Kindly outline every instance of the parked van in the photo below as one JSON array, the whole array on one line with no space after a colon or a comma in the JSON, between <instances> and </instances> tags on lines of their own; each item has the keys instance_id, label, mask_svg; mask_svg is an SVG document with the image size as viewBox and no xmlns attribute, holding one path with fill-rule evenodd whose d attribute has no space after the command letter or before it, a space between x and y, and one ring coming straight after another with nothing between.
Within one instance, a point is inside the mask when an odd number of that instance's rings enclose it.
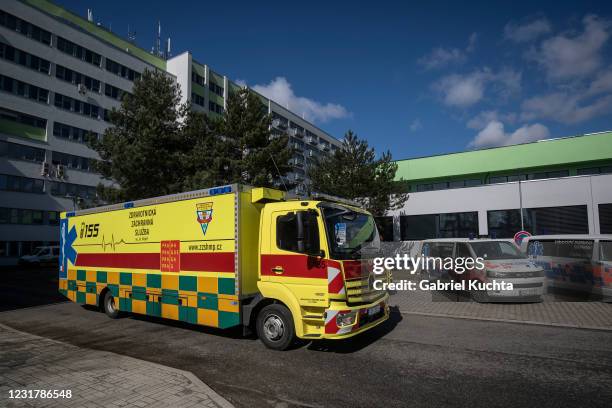
<instances>
[{"instance_id":1,"label":"parked van","mask_svg":"<svg viewBox=\"0 0 612 408\"><path fill-rule=\"evenodd\" d=\"M34 253L20 257L18 261L19 265L37 266L44 265L57 265L59 261L59 246L41 246L35 248Z\"/></svg>"},{"instance_id":2,"label":"parked van","mask_svg":"<svg viewBox=\"0 0 612 408\"><path fill-rule=\"evenodd\" d=\"M428 271L431 277L442 279L449 278L458 281L467 281L474 280L485 283L490 282L501 282L512 283L513 290L470 290L471 297L477 302L500 301L518 301L523 302L540 301L544 290L544 271L528 259L513 242L501 239L468 239L455 238L451 239L433 239L423 241L422 256L446 258L482 258L484 265L483 269L471 268L462 272L456 270Z\"/></svg>"},{"instance_id":3,"label":"parked van","mask_svg":"<svg viewBox=\"0 0 612 408\"><path fill-rule=\"evenodd\" d=\"M612 301L612 235L545 235L525 238L521 243L521 250L537 264L544 269L548 286L604 296L605 301Z\"/></svg>"}]
</instances>

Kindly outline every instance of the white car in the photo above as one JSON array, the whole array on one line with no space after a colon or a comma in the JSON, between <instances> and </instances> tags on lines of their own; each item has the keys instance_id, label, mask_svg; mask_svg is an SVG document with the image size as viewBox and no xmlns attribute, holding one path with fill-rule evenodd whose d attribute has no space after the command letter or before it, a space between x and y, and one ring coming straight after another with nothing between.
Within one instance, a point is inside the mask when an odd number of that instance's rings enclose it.
<instances>
[{"instance_id":1,"label":"white car","mask_svg":"<svg viewBox=\"0 0 612 408\"><path fill-rule=\"evenodd\" d=\"M35 249L33 253L29 255L25 255L19 258L19 264L22 265L36 266L43 265L50 265L52 264L57 265L59 261L59 246L40 246Z\"/></svg>"},{"instance_id":2,"label":"white car","mask_svg":"<svg viewBox=\"0 0 612 408\"><path fill-rule=\"evenodd\" d=\"M612 301L612 235L543 235L527 237L521 243L521 250L527 255L538 265L544 269L549 287L571 290L590 294L601 295L605 301Z\"/></svg>"},{"instance_id":3,"label":"white car","mask_svg":"<svg viewBox=\"0 0 612 408\"><path fill-rule=\"evenodd\" d=\"M484 265L482 269L475 268L467 269L461 273L456 270L435 271L437 276L445 275L456 281L476 281L484 283L512 283L512 290L471 290L470 293L475 301L482 302L492 301L505 302L526 302L541 301L544 290L544 270L526 257L513 242L501 239L466 239L455 238L451 239L433 239L423 241L422 255L432 257L451 258L482 258Z\"/></svg>"}]
</instances>

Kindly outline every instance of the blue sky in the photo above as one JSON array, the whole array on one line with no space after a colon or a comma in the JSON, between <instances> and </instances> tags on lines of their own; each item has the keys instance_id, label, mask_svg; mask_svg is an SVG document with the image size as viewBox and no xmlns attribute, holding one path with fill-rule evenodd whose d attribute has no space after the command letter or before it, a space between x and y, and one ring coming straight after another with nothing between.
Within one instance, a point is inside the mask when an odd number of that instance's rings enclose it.
<instances>
[{"instance_id":1,"label":"blue sky","mask_svg":"<svg viewBox=\"0 0 612 408\"><path fill-rule=\"evenodd\" d=\"M93 8L95 19L122 36L127 36L128 24L136 33L136 43L148 50L153 44L156 21L161 19L163 36L171 36L174 54L190 49L196 59L234 80L242 81L302 114L339 139L348 128L368 140L378 151L390 149L396 159L524 142L612 129L612 2L515 1L511 2L359 2L355 1L251 2L151 1L147 2L62 0L58 3L85 17L87 7Z\"/></svg>"}]
</instances>

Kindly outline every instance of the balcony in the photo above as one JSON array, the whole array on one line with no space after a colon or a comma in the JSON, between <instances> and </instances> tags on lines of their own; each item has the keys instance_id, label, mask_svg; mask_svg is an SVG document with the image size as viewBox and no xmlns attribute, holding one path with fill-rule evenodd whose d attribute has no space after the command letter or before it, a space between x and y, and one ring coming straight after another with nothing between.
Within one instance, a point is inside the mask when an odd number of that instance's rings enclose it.
<instances>
[{"instance_id":1,"label":"balcony","mask_svg":"<svg viewBox=\"0 0 612 408\"><path fill-rule=\"evenodd\" d=\"M308 142L308 143L316 145L318 144L318 141L316 137L310 136L305 140Z\"/></svg>"},{"instance_id":2,"label":"balcony","mask_svg":"<svg viewBox=\"0 0 612 408\"><path fill-rule=\"evenodd\" d=\"M272 122L272 127L279 129L283 129L281 130L287 129L287 124L283 122L279 119L273 119Z\"/></svg>"}]
</instances>

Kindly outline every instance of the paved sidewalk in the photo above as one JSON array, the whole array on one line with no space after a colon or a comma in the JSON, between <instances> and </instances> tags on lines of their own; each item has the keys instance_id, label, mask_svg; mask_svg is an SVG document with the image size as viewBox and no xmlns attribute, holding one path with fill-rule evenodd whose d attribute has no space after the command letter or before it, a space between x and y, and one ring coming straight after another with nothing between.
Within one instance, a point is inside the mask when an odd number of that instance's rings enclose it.
<instances>
[{"instance_id":1,"label":"paved sidewalk","mask_svg":"<svg viewBox=\"0 0 612 408\"><path fill-rule=\"evenodd\" d=\"M476 303L465 297L451 295L446 298L440 294L433 295L430 291L418 291L399 291L391 297L390 304L398 306L401 313L460 318L527 323L555 326L608 330L612 330L612 303L605 303L597 301L587 302L563 301L553 300L551 296L545 296L542 303Z\"/></svg>"},{"instance_id":2,"label":"paved sidewalk","mask_svg":"<svg viewBox=\"0 0 612 408\"><path fill-rule=\"evenodd\" d=\"M207 407L212 408L219 407L228 408L233 406L192 374L188 372L113 353L86 349L18 331L0 324L0 407L102 407L107 408L130 407ZM9 399L9 390L23 390L71 390L72 399Z\"/></svg>"}]
</instances>

